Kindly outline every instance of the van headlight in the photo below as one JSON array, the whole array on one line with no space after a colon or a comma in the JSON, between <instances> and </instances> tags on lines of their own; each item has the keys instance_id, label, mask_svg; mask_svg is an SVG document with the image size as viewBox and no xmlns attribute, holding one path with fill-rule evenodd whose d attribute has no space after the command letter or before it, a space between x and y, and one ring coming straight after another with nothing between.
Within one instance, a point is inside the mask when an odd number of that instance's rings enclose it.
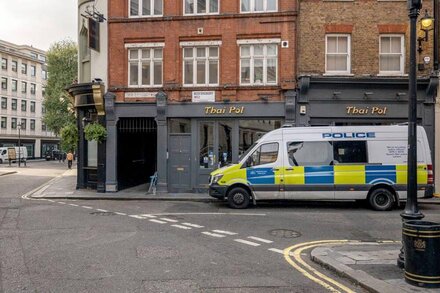
<instances>
[{"instance_id":1,"label":"van headlight","mask_svg":"<svg viewBox=\"0 0 440 293\"><path fill-rule=\"evenodd\" d=\"M212 179L211 184L215 184L219 182L218 181L223 177L223 174L217 174L213 176L212 175Z\"/></svg>"}]
</instances>

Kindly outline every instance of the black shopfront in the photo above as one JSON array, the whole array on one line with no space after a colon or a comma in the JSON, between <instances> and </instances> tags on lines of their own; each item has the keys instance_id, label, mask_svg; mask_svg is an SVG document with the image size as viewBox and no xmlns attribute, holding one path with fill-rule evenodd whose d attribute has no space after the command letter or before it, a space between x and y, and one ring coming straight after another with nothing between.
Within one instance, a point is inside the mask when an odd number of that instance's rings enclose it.
<instances>
[{"instance_id":1,"label":"black shopfront","mask_svg":"<svg viewBox=\"0 0 440 293\"><path fill-rule=\"evenodd\" d=\"M106 191L116 191L136 185L149 182L151 177L157 172L158 179L157 192L203 192L207 190L209 173L217 168L238 161L240 155L265 133L280 127L286 122L293 123L295 118L294 103L296 91L286 91L286 102L260 102L180 103L168 104L166 92L157 93L156 103L125 102L121 103L115 102L115 95L110 92L105 95L106 124L108 134L106 144ZM126 138L121 140L121 135Z\"/></svg>"},{"instance_id":2,"label":"black shopfront","mask_svg":"<svg viewBox=\"0 0 440 293\"><path fill-rule=\"evenodd\" d=\"M304 76L299 78L299 87L296 105L296 126L351 125L390 125L408 122L408 78L381 78L317 77ZM424 127L429 140L432 157L434 157L434 109L438 78L432 77L418 80L417 98L417 116L418 124Z\"/></svg>"}]
</instances>

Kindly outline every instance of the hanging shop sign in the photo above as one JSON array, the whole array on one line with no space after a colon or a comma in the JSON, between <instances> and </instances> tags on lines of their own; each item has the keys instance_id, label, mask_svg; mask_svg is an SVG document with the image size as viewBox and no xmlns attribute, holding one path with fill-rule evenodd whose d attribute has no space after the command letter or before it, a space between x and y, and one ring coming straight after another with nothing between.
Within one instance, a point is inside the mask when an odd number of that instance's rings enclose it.
<instances>
[{"instance_id":1,"label":"hanging shop sign","mask_svg":"<svg viewBox=\"0 0 440 293\"><path fill-rule=\"evenodd\" d=\"M192 102L215 102L215 91L193 91L192 94Z\"/></svg>"},{"instance_id":2,"label":"hanging shop sign","mask_svg":"<svg viewBox=\"0 0 440 293\"><path fill-rule=\"evenodd\" d=\"M240 115L244 114L245 108L244 106L229 106L219 107L209 106L205 106L205 114L208 115Z\"/></svg>"},{"instance_id":3,"label":"hanging shop sign","mask_svg":"<svg viewBox=\"0 0 440 293\"><path fill-rule=\"evenodd\" d=\"M381 106L360 106L362 107L354 106L347 106L346 109L346 113L347 115L360 116L364 115L379 116L383 116L387 115L387 110L389 109L385 106L379 107Z\"/></svg>"}]
</instances>

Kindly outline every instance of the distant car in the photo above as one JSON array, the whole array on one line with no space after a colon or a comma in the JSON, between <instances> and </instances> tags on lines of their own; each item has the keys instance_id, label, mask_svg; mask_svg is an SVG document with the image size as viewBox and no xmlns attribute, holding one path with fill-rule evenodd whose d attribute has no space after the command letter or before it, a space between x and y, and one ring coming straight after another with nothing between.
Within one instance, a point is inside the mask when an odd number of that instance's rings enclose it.
<instances>
[{"instance_id":1,"label":"distant car","mask_svg":"<svg viewBox=\"0 0 440 293\"><path fill-rule=\"evenodd\" d=\"M55 160L59 160L63 158L63 152L56 150L52 150L50 151L46 151L45 156L46 161Z\"/></svg>"}]
</instances>

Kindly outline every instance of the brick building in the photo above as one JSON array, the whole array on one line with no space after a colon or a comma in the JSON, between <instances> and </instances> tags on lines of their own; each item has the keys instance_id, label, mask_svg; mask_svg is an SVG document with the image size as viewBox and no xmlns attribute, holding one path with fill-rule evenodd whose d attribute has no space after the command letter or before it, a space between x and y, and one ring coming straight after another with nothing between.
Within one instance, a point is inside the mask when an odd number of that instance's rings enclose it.
<instances>
[{"instance_id":1,"label":"brick building","mask_svg":"<svg viewBox=\"0 0 440 293\"><path fill-rule=\"evenodd\" d=\"M112 191L146 182L157 170L159 190L178 192L197 191L207 188L209 172L234 160L264 133L280 126L286 121L293 120L293 103L285 103L293 100L295 93L295 34L296 2L287 0L187 1L179 0L167 1L109 0L108 5L108 91L115 95L106 95L106 112L114 114L106 117L109 136L107 140L106 179L106 189Z\"/></svg>"},{"instance_id":2,"label":"brick building","mask_svg":"<svg viewBox=\"0 0 440 293\"><path fill-rule=\"evenodd\" d=\"M402 123L407 122L408 118L409 28L407 1L368 0L338 1L312 0L300 0L298 11L298 75L297 126L310 125L375 125ZM418 66L418 123L424 126L427 132L434 159L434 107L438 81L437 76L431 76L434 61L432 57L433 32L429 31L427 41L419 41ZM432 2L428 1L423 4L422 17L427 12L433 16ZM419 30L419 37L424 37L423 32Z\"/></svg>"}]
</instances>

